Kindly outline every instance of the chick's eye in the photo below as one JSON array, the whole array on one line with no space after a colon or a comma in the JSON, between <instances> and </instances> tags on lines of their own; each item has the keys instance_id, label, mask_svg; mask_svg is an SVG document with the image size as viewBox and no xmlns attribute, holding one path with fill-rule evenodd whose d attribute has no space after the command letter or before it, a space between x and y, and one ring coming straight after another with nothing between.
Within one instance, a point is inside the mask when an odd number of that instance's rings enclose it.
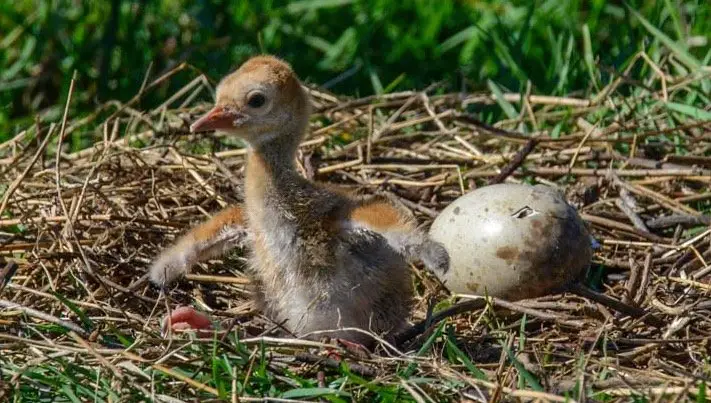
<instances>
[{"instance_id":1,"label":"chick's eye","mask_svg":"<svg viewBox=\"0 0 711 403\"><path fill-rule=\"evenodd\" d=\"M259 93L254 93L256 94L251 94L248 98L248 105L253 108L258 108L264 105L266 101L266 97L263 94Z\"/></svg>"}]
</instances>

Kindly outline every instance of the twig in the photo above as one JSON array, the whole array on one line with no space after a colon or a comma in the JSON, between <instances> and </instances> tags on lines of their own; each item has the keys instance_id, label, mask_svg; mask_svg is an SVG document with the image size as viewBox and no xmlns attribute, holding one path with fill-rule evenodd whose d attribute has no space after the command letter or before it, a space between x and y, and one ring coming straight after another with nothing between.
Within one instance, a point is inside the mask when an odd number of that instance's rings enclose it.
<instances>
[{"instance_id":1,"label":"twig","mask_svg":"<svg viewBox=\"0 0 711 403\"><path fill-rule=\"evenodd\" d=\"M126 217L117 215L105 214L93 214L88 216L79 216L76 220L81 221L85 220L92 221L102 221L109 222L114 221L129 222L146 225L154 225L175 228L183 228L187 225L175 222L144 219L133 217ZM0 227L16 225L26 223L36 224L44 222L51 223L63 223L70 219L66 216L52 216L48 217L35 217L23 219L12 219L0 220Z\"/></svg>"},{"instance_id":2,"label":"twig","mask_svg":"<svg viewBox=\"0 0 711 403\"><path fill-rule=\"evenodd\" d=\"M114 365L103 357L102 355L97 353L95 349L87 342L74 332L69 332L69 335L80 345L84 348L91 354L104 366L111 371L111 374L115 376L121 380L125 380L124 374Z\"/></svg>"},{"instance_id":3,"label":"twig","mask_svg":"<svg viewBox=\"0 0 711 403\"><path fill-rule=\"evenodd\" d=\"M648 232L641 231L631 226L612 220L607 219L605 218L583 213L581 216L582 219L591 223L610 228L624 231L635 234L645 239L659 243L669 243L666 239L650 233Z\"/></svg>"},{"instance_id":4,"label":"twig","mask_svg":"<svg viewBox=\"0 0 711 403\"><path fill-rule=\"evenodd\" d=\"M0 307L8 309L15 309L20 311L29 316L44 320L48 322L52 323L73 331L85 337L89 334L83 329L74 323L57 318L53 316L34 309L26 307L16 303L2 299L0 299Z\"/></svg>"},{"instance_id":5,"label":"twig","mask_svg":"<svg viewBox=\"0 0 711 403\"><path fill-rule=\"evenodd\" d=\"M329 368L336 369L340 368L341 362L331 358L323 357L305 352L297 352L294 356L297 360L312 364L323 365ZM376 370L370 367L356 363L348 362L347 365L350 371L362 376L371 377L376 376Z\"/></svg>"},{"instance_id":6,"label":"twig","mask_svg":"<svg viewBox=\"0 0 711 403\"><path fill-rule=\"evenodd\" d=\"M637 284L637 280L639 276L639 265L635 264L635 260L631 257L629 258L630 270L630 276L625 286L625 292L621 301L627 304L634 300L635 292L638 289Z\"/></svg>"},{"instance_id":7,"label":"twig","mask_svg":"<svg viewBox=\"0 0 711 403\"><path fill-rule=\"evenodd\" d=\"M620 198L615 201L615 205L628 217L633 224L636 229L640 231L648 234L650 233L644 222L624 200Z\"/></svg>"},{"instance_id":8,"label":"twig","mask_svg":"<svg viewBox=\"0 0 711 403\"><path fill-rule=\"evenodd\" d=\"M670 227L674 227L678 225L689 226L711 225L711 217L706 215L695 216L683 214L674 214L674 215L658 217L653 218L646 221L646 226L653 229L662 229Z\"/></svg>"},{"instance_id":9,"label":"twig","mask_svg":"<svg viewBox=\"0 0 711 403\"><path fill-rule=\"evenodd\" d=\"M531 153L535 147L537 143L537 139L530 139L522 149L518 151L513 159L505 166L501 170L500 174L489 180L488 184L490 185L500 183L502 182L516 170L525 160L527 155Z\"/></svg>"},{"instance_id":10,"label":"twig","mask_svg":"<svg viewBox=\"0 0 711 403\"><path fill-rule=\"evenodd\" d=\"M23 171L12 183L6 191L1 204L0 205L0 217L1 217L12 195L20 184L25 178L31 169L32 169L39 158L43 153L52 136L55 126L54 124L51 124L47 134L38 148L38 149L28 164Z\"/></svg>"},{"instance_id":11,"label":"twig","mask_svg":"<svg viewBox=\"0 0 711 403\"><path fill-rule=\"evenodd\" d=\"M196 389L204 391L214 395L215 396L220 396L219 392L215 389L197 381L187 376L177 372L170 368L160 364L152 364L151 367L169 376L182 381Z\"/></svg>"},{"instance_id":12,"label":"twig","mask_svg":"<svg viewBox=\"0 0 711 403\"><path fill-rule=\"evenodd\" d=\"M0 294L4 288L11 280L17 270L18 266L14 261L7 261L4 267L0 271Z\"/></svg>"},{"instance_id":13,"label":"twig","mask_svg":"<svg viewBox=\"0 0 711 403\"><path fill-rule=\"evenodd\" d=\"M600 293L594 291L579 283L574 283L570 286L569 291L577 295L590 299L631 317L640 319L644 322L658 328L661 328L665 326L665 322L653 315L640 308L632 306Z\"/></svg>"},{"instance_id":14,"label":"twig","mask_svg":"<svg viewBox=\"0 0 711 403\"><path fill-rule=\"evenodd\" d=\"M625 177L692 177L711 181L708 176L711 172L707 172L695 169L619 169L614 171L618 176ZM549 175L560 176L565 175L588 176L595 176L606 177L609 171L607 168L596 169L582 168L576 168L570 169L566 168L546 167L535 167L527 170L538 175Z\"/></svg>"},{"instance_id":15,"label":"twig","mask_svg":"<svg viewBox=\"0 0 711 403\"><path fill-rule=\"evenodd\" d=\"M634 297L633 301L636 305L640 305L645 298L647 291L648 284L650 271L652 264L652 253L648 252L646 255L642 270L642 275L639 286L636 290L636 294Z\"/></svg>"}]
</instances>

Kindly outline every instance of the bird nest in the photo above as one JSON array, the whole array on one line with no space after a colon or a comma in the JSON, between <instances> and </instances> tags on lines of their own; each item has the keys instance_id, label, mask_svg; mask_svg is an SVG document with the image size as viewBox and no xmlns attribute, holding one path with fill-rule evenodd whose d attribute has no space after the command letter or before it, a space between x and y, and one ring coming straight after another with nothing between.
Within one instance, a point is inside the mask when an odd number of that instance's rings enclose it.
<instances>
[{"instance_id":1,"label":"bird nest","mask_svg":"<svg viewBox=\"0 0 711 403\"><path fill-rule=\"evenodd\" d=\"M635 396L678 398L704 394L709 373L708 359L711 229L708 213L711 208L711 127L708 110L684 103L686 89L704 77L704 72L682 77L649 75L643 83L620 76L589 99L508 93L446 93L437 88L346 100L310 87L314 108L310 131L297 153L297 167L305 177L367 194L385 191L411 210L426 227L449 202L476 188L500 182L545 184L559 188L578 209L600 245L586 279L588 285L627 304L641 308L663 321L659 328L574 294L557 295L502 305L495 302L437 324L405 350L382 344L370 355L355 357L337 345L271 336L274 325L255 311L241 251L197 266L165 296L147 281L147 267L156 254L192 225L241 200L246 149L230 137L190 135L188 125L210 105L193 101L213 90L202 75L157 108L146 113L132 109L144 94L172 78L169 72L126 104L105 104L93 115L48 124L38 123L0 146L0 231L0 395L38 399L59 395L78 400L185 400L296 401L326 399L330 401L563 400L568 398L622 400ZM229 324L227 333L205 338L188 335L161 336L161 320L168 307L190 304ZM417 296L413 322L455 301L434 277L418 267L413 267ZM91 148L69 153L64 139L80 135L98 139ZM488 125L477 118L499 109L509 117Z\"/></svg>"}]
</instances>

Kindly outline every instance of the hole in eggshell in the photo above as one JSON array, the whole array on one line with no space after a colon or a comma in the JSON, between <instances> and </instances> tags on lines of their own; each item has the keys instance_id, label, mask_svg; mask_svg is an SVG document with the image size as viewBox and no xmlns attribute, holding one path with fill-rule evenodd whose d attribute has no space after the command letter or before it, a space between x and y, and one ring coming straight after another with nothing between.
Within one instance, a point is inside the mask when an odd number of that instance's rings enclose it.
<instances>
[{"instance_id":1,"label":"hole in eggshell","mask_svg":"<svg viewBox=\"0 0 711 403\"><path fill-rule=\"evenodd\" d=\"M538 214L535 210L528 206L524 206L524 207L520 209L512 214L512 217L520 219L526 218L533 215Z\"/></svg>"}]
</instances>

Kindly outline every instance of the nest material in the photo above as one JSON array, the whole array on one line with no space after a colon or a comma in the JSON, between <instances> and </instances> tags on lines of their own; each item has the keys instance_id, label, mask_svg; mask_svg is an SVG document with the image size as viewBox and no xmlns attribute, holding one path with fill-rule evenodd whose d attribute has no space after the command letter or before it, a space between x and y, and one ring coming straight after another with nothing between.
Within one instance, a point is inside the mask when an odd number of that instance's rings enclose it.
<instances>
[{"instance_id":1,"label":"nest material","mask_svg":"<svg viewBox=\"0 0 711 403\"><path fill-rule=\"evenodd\" d=\"M535 96L406 92L346 101L311 88L315 110L310 131L298 153L297 166L309 178L365 193L386 192L404 204L426 226L449 202L479 186L504 181L548 184L564 191L600 242L587 282L629 305L642 307L665 321L658 329L575 295L558 295L506 305L486 307L452 319L427 334L419 351L396 352L385 346L368 358L349 357L350 371L414 400L437 399L495 400L501 397L563 401L566 395L625 399L632 395L678 397L697 394L707 378L711 261L709 209L711 191L710 122L670 113L661 101L675 95L672 81L657 92L645 88L632 97L620 95L619 79L592 99ZM31 127L0 147L0 183L5 183L0 220L0 255L9 261L0 284L0 396L28 388L53 389L31 374L53 368L62 372L75 367L99 371L119 395L168 395L186 398L241 395L275 394L304 385L289 380L293 374L312 380L321 369L329 380L337 379L346 371L323 353L323 344L268 336L274 326L253 309L249 284L240 252L198 266L170 292L171 305L192 304L218 318L238 318L227 337L198 341L183 336L169 341L160 336L160 319L167 309L159 291L145 280L150 260L185 230L230 204L240 202L245 150L234 138L190 136L187 124L207 109L207 104L192 105L199 93L210 89L201 76L160 107L146 114L131 109L140 96L125 105L108 104L87 118ZM448 295L434 278L416 267L417 303L412 320L425 318L429 300L447 301ZM520 105L521 115L489 125L476 120L476 111L511 104ZM212 374L215 357L230 363L241 386L223 388ZM69 136L79 134L101 138L93 147L70 154L56 146ZM343 390L354 400L371 399L377 392L361 383L347 383ZM256 359L276 387L267 393L253 382ZM79 371L76 378L92 385L99 382ZM679 86L694 84L694 77L675 78ZM242 339L247 328L264 336Z\"/></svg>"}]
</instances>

